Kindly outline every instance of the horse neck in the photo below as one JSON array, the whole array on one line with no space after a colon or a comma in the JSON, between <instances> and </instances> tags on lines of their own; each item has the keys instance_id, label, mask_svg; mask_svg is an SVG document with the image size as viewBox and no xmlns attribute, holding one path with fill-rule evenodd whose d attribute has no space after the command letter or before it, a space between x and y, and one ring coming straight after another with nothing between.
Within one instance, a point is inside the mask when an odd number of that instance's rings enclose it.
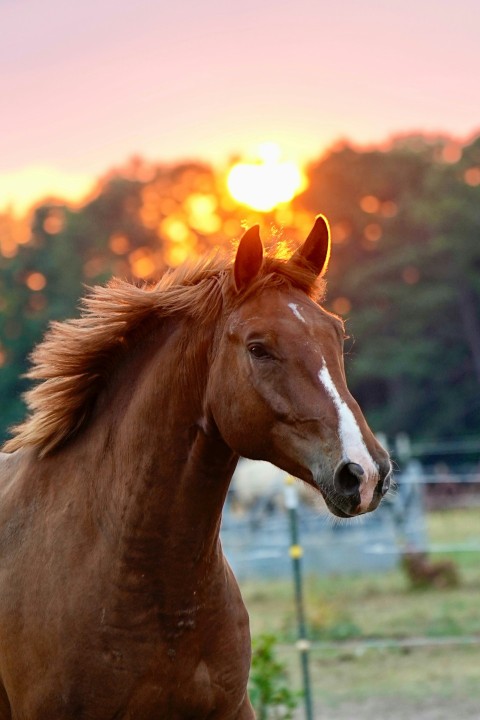
<instances>
[{"instance_id":1,"label":"horse neck","mask_svg":"<svg viewBox=\"0 0 480 720\"><path fill-rule=\"evenodd\" d=\"M122 372L120 391L111 395L95 425L104 429L100 434L99 454L102 458L102 475L109 478L110 487L104 485L103 506L107 506L127 562L132 562L138 570L139 565L160 567L167 559L182 564L184 576L201 572L202 563L211 563L213 555L219 552L218 539L223 505L237 458L218 435L205 413L204 399L209 374L208 351L214 341L214 329L194 329L185 322L176 324L172 322L151 338L143 358L141 352Z\"/></svg>"}]
</instances>

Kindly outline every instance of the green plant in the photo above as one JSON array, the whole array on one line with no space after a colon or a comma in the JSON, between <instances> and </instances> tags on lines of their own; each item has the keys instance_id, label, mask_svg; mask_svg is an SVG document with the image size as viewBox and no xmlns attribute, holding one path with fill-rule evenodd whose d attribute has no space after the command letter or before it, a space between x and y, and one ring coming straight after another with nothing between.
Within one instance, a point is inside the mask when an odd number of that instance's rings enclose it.
<instances>
[{"instance_id":1,"label":"green plant","mask_svg":"<svg viewBox=\"0 0 480 720\"><path fill-rule=\"evenodd\" d=\"M276 654L275 646L277 639L275 635L269 634L264 634L253 639L252 663L249 684L249 692L251 701L256 711L258 720L291 720L301 694L290 689L284 663L279 660Z\"/></svg>"}]
</instances>

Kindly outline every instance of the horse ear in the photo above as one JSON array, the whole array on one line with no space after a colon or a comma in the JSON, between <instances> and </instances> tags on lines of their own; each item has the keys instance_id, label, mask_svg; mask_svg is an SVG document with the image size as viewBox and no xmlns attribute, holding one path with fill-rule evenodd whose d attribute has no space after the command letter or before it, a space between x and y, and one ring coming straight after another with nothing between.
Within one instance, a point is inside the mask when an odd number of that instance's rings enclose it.
<instances>
[{"instance_id":1,"label":"horse ear","mask_svg":"<svg viewBox=\"0 0 480 720\"><path fill-rule=\"evenodd\" d=\"M331 246L330 229L327 219L322 215L318 215L315 220L314 226L302 246L296 251L291 260L294 262L308 263L312 268L317 276L322 276L326 271L329 263Z\"/></svg>"},{"instance_id":2,"label":"horse ear","mask_svg":"<svg viewBox=\"0 0 480 720\"><path fill-rule=\"evenodd\" d=\"M259 225L255 225L246 231L241 239L238 247L234 265L234 278L237 291L244 289L257 275L261 267L263 260L263 247L259 231Z\"/></svg>"}]
</instances>

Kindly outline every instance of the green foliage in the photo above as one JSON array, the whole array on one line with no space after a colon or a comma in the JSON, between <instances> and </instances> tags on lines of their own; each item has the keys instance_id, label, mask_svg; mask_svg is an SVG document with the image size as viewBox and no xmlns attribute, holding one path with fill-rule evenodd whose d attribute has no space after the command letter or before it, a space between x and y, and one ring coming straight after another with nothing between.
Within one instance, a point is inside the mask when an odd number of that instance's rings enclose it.
<instances>
[{"instance_id":1,"label":"green foliage","mask_svg":"<svg viewBox=\"0 0 480 720\"><path fill-rule=\"evenodd\" d=\"M292 691L289 687L285 664L278 659L275 649L276 637L270 634L265 634L253 639L252 647L252 662L249 683L249 695L257 716L258 720L290 720L293 716L294 711L298 704L300 693Z\"/></svg>"},{"instance_id":2,"label":"green foliage","mask_svg":"<svg viewBox=\"0 0 480 720\"><path fill-rule=\"evenodd\" d=\"M391 435L405 431L417 438L445 438L480 433L480 245L478 241L480 226L480 186L470 187L465 180L467 170L480 165L480 140L465 148L461 158L456 164L447 164L442 160L443 144L431 145L419 138L386 152L358 152L348 148L333 152L312 169L313 181L304 201L312 212L319 204L331 213L333 228L341 227L340 241L334 246L328 298L334 311L336 297L346 298L351 307L347 317L347 326L355 341L350 344L347 368L351 388L375 428ZM365 197L373 198L369 207Z\"/></svg>"},{"instance_id":3,"label":"green foliage","mask_svg":"<svg viewBox=\"0 0 480 720\"><path fill-rule=\"evenodd\" d=\"M327 308L344 315L351 338L346 345L346 367L350 387L373 428L390 436L405 431L417 440L450 438L480 434L480 183L480 137L462 149L461 157L454 163L443 161L447 139L431 142L418 136L399 139L388 151L360 151L347 146L332 150L308 169L309 189L292 203L293 225L284 229L285 236L299 237L295 218L324 211L332 222L334 246L328 277ZM209 167L192 164L150 168L148 178L140 173L113 174L99 187L97 196L78 210L47 203L35 210L29 242L19 245L16 255L1 255L2 239L15 235L14 218L0 218L0 440L6 436L7 427L20 419L24 411L20 396L26 385L20 376L26 371L28 354L43 335L49 321L74 315L85 285L104 283L112 274L141 282L146 275L132 272L139 256L158 273L164 270L181 244L166 236L165 219L180 220L180 232L187 232L182 251L199 254L224 241L225 235L239 237L242 220L250 224L260 219L226 199L221 180ZM196 216L187 198L203 196L214 203L217 226L207 228ZM45 287L31 290L27 280L33 272L45 277ZM262 219L266 225L283 223L272 214Z\"/></svg>"},{"instance_id":4,"label":"green foliage","mask_svg":"<svg viewBox=\"0 0 480 720\"><path fill-rule=\"evenodd\" d=\"M464 631L461 623L454 616L447 614L431 620L426 629L426 635L429 637L437 637L435 638L449 637L462 636Z\"/></svg>"}]
</instances>

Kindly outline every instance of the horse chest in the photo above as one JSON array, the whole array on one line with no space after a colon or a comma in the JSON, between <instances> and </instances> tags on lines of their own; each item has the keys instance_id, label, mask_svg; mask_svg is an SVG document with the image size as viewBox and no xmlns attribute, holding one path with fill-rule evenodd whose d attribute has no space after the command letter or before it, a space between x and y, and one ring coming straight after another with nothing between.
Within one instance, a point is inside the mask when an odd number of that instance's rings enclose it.
<instances>
[{"instance_id":1,"label":"horse chest","mask_svg":"<svg viewBox=\"0 0 480 720\"><path fill-rule=\"evenodd\" d=\"M81 669L53 667L43 673L42 683L32 681L27 692L17 697L11 696L12 706L20 717L27 717L31 720L50 720L54 717L60 720L110 720L151 720L156 717L171 720L228 720L236 718L245 696L246 681L245 664L232 647L231 657L206 658L198 660L196 643L191 643L189 648L180 647L176 650L160 645L156 653L139 656L132 652L128 658L126 649L104 652L101 658L90 655L89 660ZM0 719L4 718L0 709ZM136 666L132 661L136 657Z\"/></svg>"},{"instance_id":2,"label":"horse chest","mask_svg":"<svg viewBox=\"0 0 480 720\"><path fill-rule=\"evenodd\" d=\"M137 690L131 709L131 718L167 717L172 720L188 718L218 718L223 720L234 717L245 693L250 660L249 635L234 628L227 632L222 628L221 634L215 631L199 636L191 629L183 625L178 629L182 632L165 645L161 644L150 680Z\"/></svg>"},{"instance_id":3,"label":"horse chest","mask_svg":"<svg viewBox=\"0 0 480 720\"><path fill-rule=\"evenodd\" d=\"M242 686L234 687L224 686L216 669L211 667L203 660L195 664L185 663L184 658L182 662L184 668L170 676L164 675L162 681L153 678L137 688L122 716L126 720L149 720L153 717L163 717L172 720L182 720L193 717L199 720L218 718L224 720L235 715L243 696Z\"/></svg>"},{"instance_id":4,"label":"horse chest","mask_svg":"<svg viewBox=\"0 0 480 720\"><path fill-rule=\"evenodd\" d=\"M156 628L152 625L134 640L128 640L115 632L105 637L103 661L114 672L103 675L114 680L111 690L111 697L124 696L115 716L127 720L150 720L154 717L183 720L187 718L234 719L245 694L250 658L250 643L247 614L242 604L234 607L233 615L218 607L198 612L182 612L166 618Z\"/></svg>"},{"instance_id":5,"label":"horse chest","mask_svg":"<svg viewBox=\"0 0 480 720\"><path fill-rule=\"evenodd\" d=\"M150 720L157 717L172 720L183 720L187 718L228 720L235 717L245 696L249 659L243 649L232 647L228 656L215 646L215 638L212 638L213 653L207 650L203 658L196 638L183 642L158 645L156 652L139 659L139 667L127 669L125 661L117 650L113 659L119 672L108 673L104 680L102 693L106 684L110 684L109 697L117 699L118 704L110 708L110 715L91 713L86 716L101 720L111 716L119 720ZM100 692L93 694L99 696Z\"/></svg>"}]
</instances>

